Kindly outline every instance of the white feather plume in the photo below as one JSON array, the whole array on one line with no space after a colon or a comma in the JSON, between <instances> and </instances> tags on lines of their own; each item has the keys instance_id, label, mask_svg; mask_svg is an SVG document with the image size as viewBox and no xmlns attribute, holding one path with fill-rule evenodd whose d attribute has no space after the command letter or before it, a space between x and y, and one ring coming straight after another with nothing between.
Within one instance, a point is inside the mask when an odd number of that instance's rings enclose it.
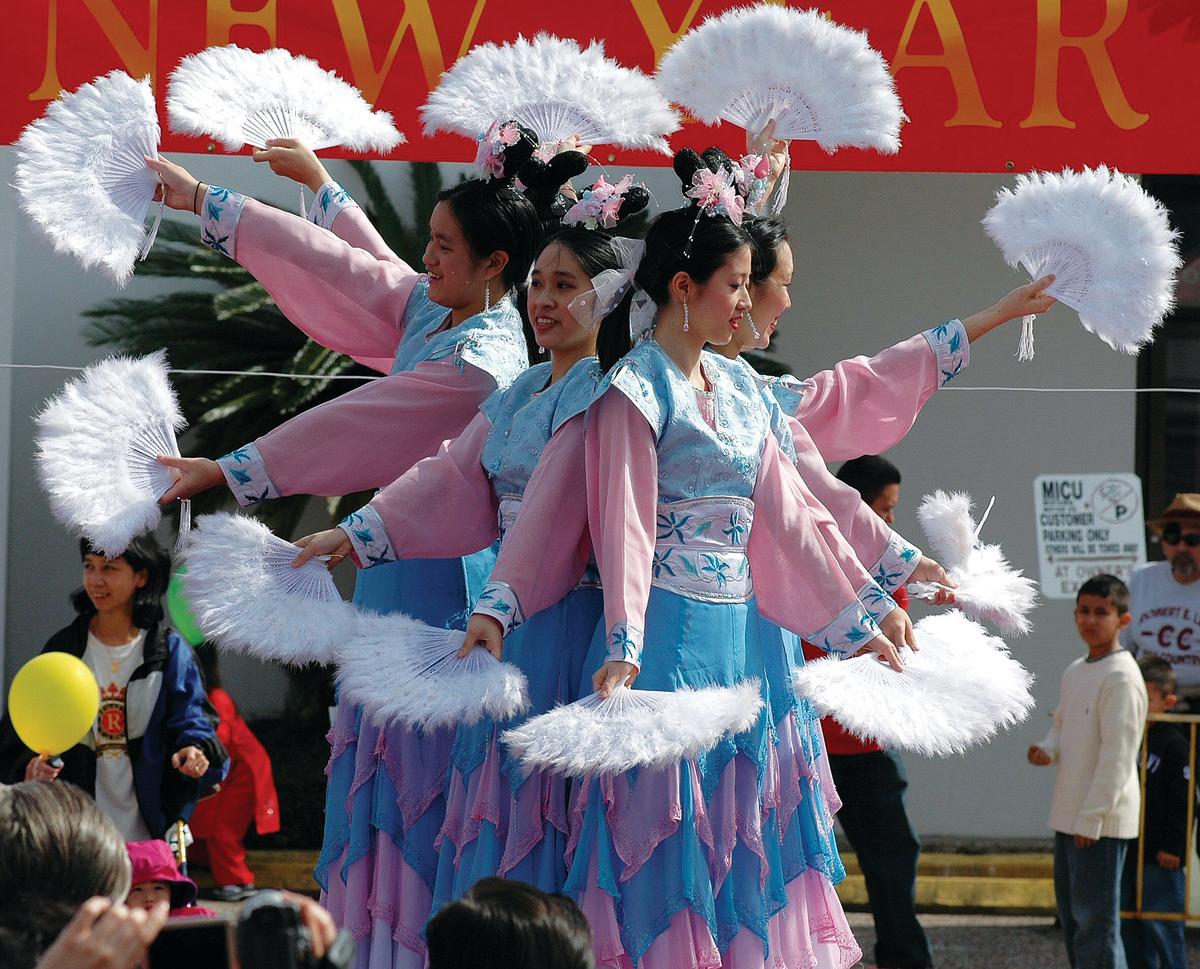
<instances>
[{"instance_id":1,"label":"white feather plume","mask_svg":"<svg viewBox=\"0 0 1200 969\"><path fill-rule=\"evenodd\" d=\"M651 79L638 70L624 67L604 55L604 43L595 40L582 50L576 41L541 33L531 41L520 36L511 43L478 45L446 72L421 109L426 136L445 130L479 140L494 122L516 120L535 131L544 145L556 144L577 133L587 144L606 144L671 153L665 136L679 129L679 119Z\"/></svg>"},{"instance_id":2,"label":"white feather plume","mask_svg":"<svg viewBox=\"0 0 1200 969\"><path fill-rule=\"evenodd\" d=\"M472 724L485 716L504 721L528 709L528 680L516 665L498 660L486 650L477 647L460 660L455 657L464 640L464 632L436 628L400 614L382 615L360 614L356 638L338 648L338 679L341 698L360 705L371 719L381 725L401 724L428 730L460 724Z\"/></svg>"},{"instance_id":3,"label":"white feather plume","mask_svg":"<svg viewBox=\"0 0 1200 969\"><path fill-rule=\"evenodd\" d=\"M183 554L188 567L185 582L190 603L199 627L222 647L266 660L295 665L332 662L337 647L356 634L358 614L342 600L325 565L314 560L295 570L289 565L301 549L275 536L265 525L250 516L220 513L200 517Z\"/></svg>"},{"instance_id":4,"label":"white feather plume","mask_svg":"<svg viewBox=\"0 0 1200 969\"><path fill-rule=\"evenodd\" d=\"M96 267L122 287L129 279L147 238L144 224L159 179L145 165L144 156L156 157L160 134L149 77L137 81L122 71L114 71L52 101L44 116L30 124L17 142L14 183L23 210L59 251L76 257L87 270Z\"/></svg>"},{"instance_id":5,"label":"white feather plume","mask_svg":"<svg viewBox=\"0 0 1200 969\"><path fill-rule=\"evenodd\" d=\"M58 395L49 399L35 419L36 465L54 516L78 535L85 536L94 547L113 557L122 554L133 536L156 527L162 518L158 500L174 481L171 472L155 460L158 454L179 456L175 433L186 425L169 381L165 353L161 351L139 359L115 357L94 364L66 384Z\"/></svg>"},{"instance_id":6,"label":"white feather plume","mask_svg":"<svg viewBox=\"0 0 1200 969\"><path fill-rule=\"evenodd\" d=\"M1171 228L1166 208L1146 193L1134 179L1102 165L1076 172L1066 168L1062 173L1035 172L1018 176L1014 189L1000 189L996 203L983 219L985 231L1000 249L1009 266L1023 265L1033 279L1053 272L1058 277L1046 292L1077 311L1083 326L1117 350L1132 354L1153 339L1153 332L1174 306L1174 280L1181 263L1177 247L1178 233Z\"/></svg>"},{"instance_id":7,"label":"white feather plume","mask_svg":"<svg viewBox=\"0 0 1200 969\"><path fill-rule=\"evenodd\" d=\"M905 117L885 59L869 45L866 34L826 20L819 11L763 4L736 8L709 19L683 36L660 60L657 77L660 88L670 98L708 125L728 121L756 134L773 118L776 138L814 140L828 153L843 147L871 148L892 155L900 149L900 126Z\"/></svg>"},{"instance_id":8,"label":"white feather plume","mask_svg":"<svg viewBox=\"0 0 1200 969\"><path fill-rule=\"evenodd\" d=\"M373 111L356 88L310 59L277 47L260 53L233 45L210 48L184 58L171 75L167 99L168 118L173 132L218 139L230 151L239 151L247 144L262 149L271 138L297 138L314 150L340 145L361 152L388 152L405 140L387 112Z\"/></svg>"},{"instance_id":9,"label":"white feather plume","mask_svg":"<svg viewBox=\"0 0 1200 969\"><path fill-rule=\"evenodd\" d=\"M982 543L978 537L987 515L977 525L971 514L972 500L968 494L938 491L924 497L918 511L918 518L934 552L957 586L954 590L957 605L969 618L994 624L1004 635L1026 634L1032 628L1028 616L1037 603L1037 584L1020 570L1012 567L999 545ZM937 589L930 583L911 583L909 589L916 596L931 596Z\"/></svg>"},{"instance_id":10,"label":"white feather plume","mask_svg":"<svg viewBox=\"0 0 1200 969\"><path fill-rule=\"evenodd\" d=\"M1004 643L961 614L951 612L921 619L914 628L920 651L903 650L904 671L898 674L873 654L840 661L832 658L815 660L792 672L796 692L808 698L821 715L833 716L854 735L880 745L930 756L947 756L991 739L1000 728L1008 728L1026 719L1035 702L1030 691L1034 676L1010 655Z\"/></svg>"},{"instance_id":11,"label":"white feather plume","mask_svg":"<svg viewBox=\"0 0 1200 969\"><path fill-rule=\"evenodd\" d=\"M713 687L662 692L617 687L606 701L594 694L531 719L501 735L503 741L528 769L542 769L576 777L592 774L615 774L639 767L663 766L693 757L717 744L722 737L750 729L763 708L758 681L751 679L732 687Z\"/></svg>"}]
</instances>

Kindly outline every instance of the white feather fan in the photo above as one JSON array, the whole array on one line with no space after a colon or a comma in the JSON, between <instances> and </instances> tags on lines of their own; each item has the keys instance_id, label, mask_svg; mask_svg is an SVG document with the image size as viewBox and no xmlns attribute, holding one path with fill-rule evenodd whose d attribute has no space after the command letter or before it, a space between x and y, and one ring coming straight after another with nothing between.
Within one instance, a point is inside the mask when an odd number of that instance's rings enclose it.
<instances>
[{"instance_id":1,"label":"white feather fan","mask_svg":"<svg viewBox=\"0 0 1200 969\"><path fill-rule=\"evenodd\" d=\"M461 659L455 657L465 638L462 631L435 628L401 614L369 615L360 615L357 636L338 650L340 697L362 706L366 714L379 725L401 723L426 730L476 722L484 716L503 721L515 716L528 708L528 681L515 665L497 660L486 649L476 648Z\"/></svg>"},{"instance_id":2,"label":"white feather fan","mask_svg":"<svg viewBox=\"0 0 1200 969\"><path fill-rule=\"evenodd\" d=\"M110 557L120 556L135 535L155 528L161 520L160 498L175 480L171 471L156 461L158 454L179 456L175 433L186 425L169 381L165 354L161 351L139 359L112 357L88 367L47 402L35 419L36 465L54 517Z\"/></svg>"},{"instance_id":3,"label":"white feather fan","mask_svg":"<svg viewBox=\"0 0 1200 969\"><path fill-rule=\"evenodd\" d=\"M314 150L340 145L361 152L388 152L405 140L387 112L373 111L356 88L310 59L277 47L260 53L233 45L210 48L184 58L171 75L167 99L168 118L173 132L216 138L230 151L240 151L246 144L262 149L271 138L296 138Z\"/></svg>"},{"instance_id":4,"label":"white feather fan","mask_svg":"<svg viewBox=\"0 0 1200 969\"><path fill-rule=\"evenodd\" d=\"M1005 644L967 617L952 612L921 619L914 627L919 651L903 650L904 671L898 674L873 654L840 661L832 658L811 661L792 673L796 692L810 699L819 714L833 716L850 732L868 741L929 756L947 756L991 739L1000 728L1007 728L1025 720L1034 704L1030 689L1034 677L1010 655Z\"/></svg>"},{"instance_id":5,"label":"white feather fan","mask_svg":"<svg viewBox=\"0 0 1200 969\"><path fill-rule=\"evenodd\" d=\"M763 709L758 680L748 680L734 687L715 687L669 692L648 691L619 687L604 701L596 693L568 705L560 706L502 734L502 740L528 769L543 769L575 777L591 774L614 774L640 767L657 767L688 759L716 745L722 737L750 729Z\"/></svg>"},{"instance_id":6,"label":"white feather fan","mask_svg":"<svg viewBox=\"0 0 1200 969\"><path fill-rule=\"evenodd\" d=\"M122 71L113 71L50 103L44 116L30 124L17 142L14 183L22 208L59 251L75 256L87 270L96 266L119 285L127 284L139 256L149 248L155 230L148 237L144 225L159 179L145 165L144 156L156 157L160 133L149 77L137 81Z\"/></svg>"},{"instance_id":7,"label":"white feather fan","mask_svg":"<svg viewBox=\"0 0 1200 969\"><path fill-rule=\"evenodd\" d=\"M904 115L885 59L869 45L865 34L826 20L819 11L764 4L736 8L708 20L686 34L661 58L656 78L662 91L704 123L715 124L727 120L755 134L775 120L775 138L815 140L827 153L848 146L895 154L900 146L899 132Z\"/></svg>"},{"instance_id":8,"label":"white feather fan","mask_svg":"<svg viewBox=\"0 0 1200 969\"><path fill-rule=\"evenodd\" d=\"M515 120L535 131L544 145L554 145L577 133L587 144L607 144L634 149L648 149L671 154L665 136L679 129L679 118L650 79L639 70L623 67L604 55L604 43L595 40L582 50L577 42L542 33L530 41L520 36L510 44L479 44L445 73L421 109L426 136L444 130L479 140L494 122Z\"/></svg>"},{"instance_id":9,"label":"white feather fan","mask_svg":"<svg viewBox=\"0 0 1200 969\"><path fill-rule=\"evenodd\" d=\"M220 513L200 517L183 554L187 563L186 590L199 627L223 647L263 659L294 665L332 662L336 647L356 634L358 616L353 608L342 600L325 565L314 560L297 569L290 567L300 548L275 536L264 524L249 516Z\"/></svg>"},{"instance_id":10,"label":"white feather fan","mask_svg":"<svg viewBox=\"0 0 1200 969\"><path fill-rule=\"evenodd\" d=\"M1077 311L1082 325L1117 350L1132 354L1153 339L1153 331L1174 306L1174 280L1181 263L1177 248L1178 233L1170 227L1167 210L1133 179L1103 165L1078 172L1066 169L1061 173L1035 172L1018 176L1015 188L999 190L996 203L983 219L985 230L1011 266L1023 265L1034 279L1053 272L1058 277L1046 292ZM1019 358L1032 358L1032 321L1028 317Z\"/></svg>"},{"instance_id":11,"label":"white feather fan","mask_svg":"<svg viewBox=\"0 0 1200 969\"><path fill-rule=\"evenodd\" d=\"M954 591L957 606L972 619L989 622L1006 635L1026 634L1031 628L1028 614L1037 605L1037 587L1035 582L1010 565L999 545L980 543L979 534L991 510L991 502L978 525L971 516L972 503L970 495L939 490L924 498L918 510L918 518L934 552L957 586ZM909 589L916 596L931 596L937 589L932 583L911 583Z\"/></svg>"}]
</instances>

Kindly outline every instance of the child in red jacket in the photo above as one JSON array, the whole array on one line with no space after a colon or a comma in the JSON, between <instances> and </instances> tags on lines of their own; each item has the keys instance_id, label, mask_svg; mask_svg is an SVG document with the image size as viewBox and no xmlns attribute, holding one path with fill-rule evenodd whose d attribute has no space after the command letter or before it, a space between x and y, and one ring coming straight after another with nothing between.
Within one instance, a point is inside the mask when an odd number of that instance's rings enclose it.
<instances>
[{"instance_id":1,"label":"child in red jacket","mask_svg":"<svg viewBox=\"0 0 1200 969\"><path fill-rule=\"evenodd\" d=\"M253 874L247 865L243 840L252 820L260 836L280 831L278 799L269 756L240 715L233 700L222 687L214 647L203 644L195 650L206 680L209 700L220 716L217 734L231 757L229 775L217 793L199 802L189 824L196 843L190 849L190 859L197 864L211 868L217 888L212 897L225 901L235 901L246 897L255 890Z\"/></svg>"}]
</instances>

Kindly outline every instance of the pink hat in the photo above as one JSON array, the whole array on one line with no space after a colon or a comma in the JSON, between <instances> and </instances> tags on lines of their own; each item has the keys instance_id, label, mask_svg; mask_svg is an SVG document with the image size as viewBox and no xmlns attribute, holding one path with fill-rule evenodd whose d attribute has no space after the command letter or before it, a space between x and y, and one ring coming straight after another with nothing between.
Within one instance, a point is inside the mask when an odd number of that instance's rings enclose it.
<instances>
[{"instance_id":1,"label":"pink hat","mask_svg":"<svg viewBox=\"0 0 1200 969\"><path fill-rule=\"evenodd\" d=\"M153 882L162 882L170 885L171 899L171 909L182 908L191 904L196 900L198 892L196 884L189 878L179 872L174 853L168 844L161 840L127 842L127 849L132 865L132 886Z\"/></svg>"}]
</instances>

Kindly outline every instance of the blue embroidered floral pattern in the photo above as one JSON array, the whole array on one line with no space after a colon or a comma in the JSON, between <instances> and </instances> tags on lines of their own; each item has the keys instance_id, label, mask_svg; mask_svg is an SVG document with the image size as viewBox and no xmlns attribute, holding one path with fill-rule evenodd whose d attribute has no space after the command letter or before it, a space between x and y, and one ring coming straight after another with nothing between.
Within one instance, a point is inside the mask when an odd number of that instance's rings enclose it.
<instances>
[{"instance_id":1,"label":"blue embroidered floral pattern","mask_svg":"<svg viewBox=\"0 0 1200 969\"><path fill-rule=\"evenodd\" d=\"M204 198L201 209L201 239L204 244L233 259L236 251L236 232L241 213L246 200L245 196L217 186L209 186Z\"/></svg>"},{"instance_id":2,"label":"blue embroidered floral pattern","mask_svg":"<svg viewBox=\"0 0 1200 969\"><path fill-rule=\"evenodd\" d=\"M785 375L776 377L772 376L759 375L759 380L764 388L776 401L785 414L792 416L796 414L808 389L809 381L802 381L791 375Z\"/></svg>"},{"instance_id":3,"label":"blue embroidered floral pattern","mask_svg":"<svg viewBox=\"0 0 1200 969\"><path fill-rule=\"evenodd\" d=\"M642 629L623 621L615 624L608 634L608 645L606 657L607 661L621 661L629 663L640 668L642 648L644 638Z\"/></svg>"},{"instance_id":4,"label":"blue embroidered floral pattern","mask_svg":"<svg viewBox=\"0 0 1200 969\"><path fill-rule=\"evenodd\" d=\"M473 613L487 615L497 620L502 625L502 633L506 636L524 621L524 615L514 590L504 582L491 581L485 586L474 607Z\"/></svg>"},{"instance_id":5,"label":"blue embroidered floral pattern","mask_svg":"<svg viewBox=\"0 0 1200 969\"><path fill-rule=\"evenodd\" d=\"M939 386L943 386L970 365L970 345L963 325L960 320L954 319L940 324L928 330L924 331L923 335L936 355L939 372Z\"/></svg>"},{"instance_id":6,"label":"blue embroidered floral pattern","mask_svg":"<svg viewBox=\"0 0 1200 969\"><path fill-rule=\"evenodd\" d=\"M332 229L332 225L338 214L347 208L357 207L357 203L336 181L330 181L321 186L316 195L308 213L308 220L325 229Z\"/></svg>"},{"instance_id":7,"label":"blue embroidered floral pattern","mask_svg":"<svg viewBox=\"0 0 1200 969\"><path fill-rule=\"evenodd\" d=\"M393 548L381 517L369 504L346 516L338 524L348 535L357 558L363 568L367 568L396 560L398 556Z\"/></svg>"},{"instance_id":8,"label":"blue embroidered floral pattern","mask_svg":"<svg viewBox=\"0 0 1200 969\"><path fill-rule=\"evenodd\" d=\"M876 583L872 581L858 591L857 597L864 606L871 618L877 622L889 614L898 607L893 598Z\"/></svg>"},{"instance_id":9,"label":"blue embroidered floral pattern","mask_svg":"<svg viewBox=\"0 0 1200 969\"><path fill-rule=\"evenodd\" d=\"M878 624L861 602L855 602L844 609L827 625L804 638L833 655L844 657L849 655L861 648L879 633Z\"/></svg>"},{"instance_id":10,"label":"blue embroidered floral pattern","mask_svg":"<svg viewBox=\"0 0 1200 969\"><path fill-rule=\"evenodd\" d=\"M886 547L878 560L869 569L875 580L886 592L891 592L903 585L920 562L922 552L893 530Z\"/></svg>"},{"instance_id":11,"label":"blue embroidered floral pattern","mask_svg":"<svg viewBox=\"0 0 1200 969\"><path fill-rule=\"evenodd\" d=\"M216 460L224 474L227 484L237 501L244 506L279 497L280 494L271 481L260 453L255 445L250 443Z\"/></svg>"}]
</instances>

